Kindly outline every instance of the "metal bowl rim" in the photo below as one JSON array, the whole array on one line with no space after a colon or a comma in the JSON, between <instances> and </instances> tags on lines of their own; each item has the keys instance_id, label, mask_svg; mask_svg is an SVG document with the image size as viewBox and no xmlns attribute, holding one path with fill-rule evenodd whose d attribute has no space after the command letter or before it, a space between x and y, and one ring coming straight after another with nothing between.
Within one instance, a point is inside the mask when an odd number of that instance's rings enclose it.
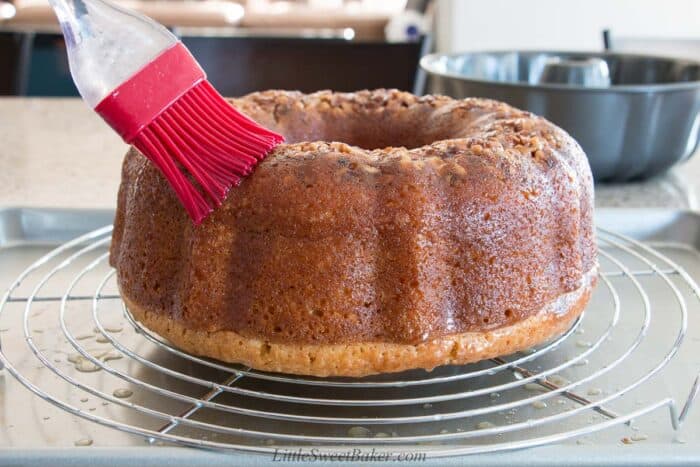
<instances>
[{"instance_id":1,"label":"metal bowl rim","mask_svg":"<svg viewBox=\"0 0 700 467\"><path fill-rule=\"evenodd\" d=\"M532 55L540 54L559 55L567 55L577 57L624 57L662 60L700 67L700 62L689 60L657 55L608 52L601 52L542 50L503 50L499 49L470 52L447 53L434 53L423 56L419 63L421 68L432 75L460 80L461 81L529 90L573 91L599 93L621 92L626 93L651 93L680 91L700 89L700 80L650 84L634 84L612 85L608 87L587 87L575 85L555 83L539 84L531 84L524 82L502 81L473 78L453 72L445 72L436 70L433 63L439 59L493 54L502 55L513 53Z\"/></svg>"}]
</instances>

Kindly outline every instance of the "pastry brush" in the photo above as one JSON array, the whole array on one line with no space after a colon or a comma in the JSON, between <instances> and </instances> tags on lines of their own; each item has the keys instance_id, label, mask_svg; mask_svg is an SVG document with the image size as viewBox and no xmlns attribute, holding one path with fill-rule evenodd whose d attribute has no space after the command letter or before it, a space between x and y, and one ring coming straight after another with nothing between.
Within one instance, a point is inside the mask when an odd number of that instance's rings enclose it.
<instances>
[{"instance_id":1,"label":"pastry brush","mask_svg":"<svg viewBox=\"0 0 700 467\"><path fill-rule=\"evenodd\" d=\"M205 73L184 45L164 27L149 18L104 0L49 0L58 18L66 43L71 74L81 97L128 143L135 147L156 165L168 181L183 206L196 225L222 203L231 187L239 183L271 149L283 141L283 137L261 126L232 107L206 79Z\"/></svg>"}]
</instances>

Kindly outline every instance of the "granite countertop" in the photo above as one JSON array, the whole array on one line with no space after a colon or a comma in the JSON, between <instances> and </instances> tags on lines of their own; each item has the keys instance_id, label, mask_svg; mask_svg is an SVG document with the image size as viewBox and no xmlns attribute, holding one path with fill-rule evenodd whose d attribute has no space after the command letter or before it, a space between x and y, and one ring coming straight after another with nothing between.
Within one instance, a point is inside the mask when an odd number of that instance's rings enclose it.
<instances>
[{"instance_id":1,"label":"granite countertop","mask_svg":"<svg viewBox=\"0 0 700 467\"><path fill-rule=\"evenodd\" d=\"M121 160L128 147L87 106L77 99L35 98L0 98L0 163L4 170L0 171L0 205L5 206L96 208L114 208L120 177ZM616 185L600 185L596 187L596 207L664 207L680 209L697 209L697 195L700 188L700 157L695 157L664 175L644 182Z\"/></svg>"}]
</instances>

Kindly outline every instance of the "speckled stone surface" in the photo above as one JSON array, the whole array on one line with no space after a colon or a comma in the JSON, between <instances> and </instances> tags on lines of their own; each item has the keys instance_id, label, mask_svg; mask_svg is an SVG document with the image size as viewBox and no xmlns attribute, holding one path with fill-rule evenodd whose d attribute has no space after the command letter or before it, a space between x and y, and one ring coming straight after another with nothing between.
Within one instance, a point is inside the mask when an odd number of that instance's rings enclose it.
<instances>
[{"instance_id":1,"label":"speckled stone surface","mask_svg":"<svg viewBox=\"0 0 700 467\"><path fill-rule=\"evenodd\" d=\"M0 202L2 206L99 208L114 208L119 183L121 162L127 147L87 106L77 99L21 98L0 98ZM700 186L700 157L695 157L664 175L648 181L621 185L600 185L596 187L596 207L660 207L697 209L697 197Z\"/></svg>"},{"instance_id":2,"label":"speckled stone surface","mask_svg":"<svg viewBox=\"0 0 700 467\"><path fill-rule=\"evenodd\" d=\"M79 99L13 98L0 98L0 193L0 203L5 206L104 208L115 207L122 159L128 146L95 114Z\"/></svg>"}]
</instances>

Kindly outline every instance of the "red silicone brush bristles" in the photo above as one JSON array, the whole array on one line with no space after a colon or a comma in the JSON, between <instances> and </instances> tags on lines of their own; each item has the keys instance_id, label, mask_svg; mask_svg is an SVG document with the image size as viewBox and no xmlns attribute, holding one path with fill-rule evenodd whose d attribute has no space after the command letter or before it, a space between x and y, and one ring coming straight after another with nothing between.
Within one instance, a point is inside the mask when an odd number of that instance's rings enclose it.
<instances>
[{"instance_id":1,"label":"red silicone brush bristles","mask_svg":"<svg viewBox=\"0 0 700 467\"><path fill-rule=\"evenodd\" d=\"M126 141L134 146L156 165L166 178L195 224L200 224L206 216L222 203L231 187L238 184L272 148L284 141L282 136L264 128L236 110L206 81L204 72L181 42L176 43L115 89L94 108Z\"/></svg>"},{"instance_id":2,"label":"red silicone brush bristles","mask_svg":"<svg viewBox=\"0 0 700 467\"><path fill-rule=\"evenodd\" d=\"M161 170L195 224L199 224L216 207L222 203L231 187L238 184L242 177L249 175L255 166L273 148L284 141L283 137L259 125L233 108L207 81L202 81L183 95L140 132L131 143L145 155Z\"/></svg>"}]
</instances>

